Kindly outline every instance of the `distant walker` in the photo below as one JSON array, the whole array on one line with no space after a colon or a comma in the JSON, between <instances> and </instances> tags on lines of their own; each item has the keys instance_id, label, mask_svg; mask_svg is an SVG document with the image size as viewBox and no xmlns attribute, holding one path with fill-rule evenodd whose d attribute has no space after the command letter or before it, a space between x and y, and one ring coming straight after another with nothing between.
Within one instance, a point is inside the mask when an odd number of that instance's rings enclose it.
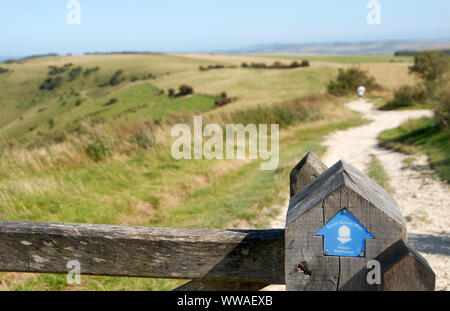
<instances>
[{"instance_id":1,"label":"distant walker","mask_svg":"<svg viewBox=\"0 0 450 311\"><path fill-rule=\"evenodd\" d=\"M366 91L366 88L364 86L359 86L361 87L358 87L357 91L359 99L360 97L361 99L364 95Z\"/></svg>"}]
</instances>

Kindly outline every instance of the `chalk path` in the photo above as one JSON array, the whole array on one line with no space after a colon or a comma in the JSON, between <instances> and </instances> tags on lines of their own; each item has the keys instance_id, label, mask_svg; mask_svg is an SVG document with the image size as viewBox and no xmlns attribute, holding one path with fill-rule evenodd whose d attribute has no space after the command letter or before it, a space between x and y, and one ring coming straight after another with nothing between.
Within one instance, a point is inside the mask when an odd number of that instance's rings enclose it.
<instances>
[{"instance_id":1,"label":"chalk path","mask_svg":"<svg viewBox=\"0 0 450 311\"><path fill-rule=\"evenodd\" d=\"M378 111L374 109L371 103L362 100L348 103L347 107L363 114L364 118L371 120L372 122L363 126L335 132L329 135L323 144L328 149L322 160L329 167L342 158L364 172L371 159L371 154L376 156L389 175L391 188L394 188L394 196L407 222L409 243L425 257L437 275L436 290L446 290L450 288L450 186L439 180L436 175L429 167L426 156L414 156L415 160L412 166L407 166L404 161L407 156L403 154L389 150L383 149L377 146L377 137L384 130L396 127L409 119L419 118L433 115L431 110ZM288 202L286 203L278 216L271 224L273 228L284 228ZM284 286L270 286L266 290L284 290Z\"/></svg>"}]
</instances>

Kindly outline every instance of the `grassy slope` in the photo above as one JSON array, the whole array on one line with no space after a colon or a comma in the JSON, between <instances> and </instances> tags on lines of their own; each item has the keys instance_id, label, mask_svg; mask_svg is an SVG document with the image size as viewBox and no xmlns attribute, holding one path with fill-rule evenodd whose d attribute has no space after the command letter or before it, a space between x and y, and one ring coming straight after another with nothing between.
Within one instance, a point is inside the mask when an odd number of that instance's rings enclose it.
<instances>
[{"instance_id":1,"label":"grassy slope","mask_svg":"<svg viewBox=\"0 0 450 311\"><path fill-rule=\"evenodd\" d=\"M264 105L322 91L335 70L326 66L310 69L280 70L246 70L239 68L233 69L211 70L201 73L197 67L213 64L236 65L233 61L225 58L211 59L207 57L188 57L172 55L90 55L83 56L48 57L30 60L20 64L5 65L13 72L0 76L0 83L4 86L0 90L0 136L20 138L24 136L31 137L37 132L44 134L49 132L49 119L55 119L55 129L66 129L72 121L88 116L100 119L108 119L115 115L133 120L138 115L157 117L164 116L167 110L179 110L181 106L188 110L194 110L200 105L200 111L211 108L212 99L208 100L205 96L186 102L173 101L170 107L164 107L170 102L149 86L142 86L143 81L129 82L131 76L141 76L151 73L158 78L144 81L165 91L170 88L176 89L182 84L188 84L194 87L195 93L215 96L224 91L230 96L238 97L238 101L221 109L229 110L249 105ZM70 62L85 69L99 66L100 70L86 77L81 76L71 82L67 82L67 73L61 74L65 80L61 86L51 91L38 90L39 85L46 79L49 65L61 66ZM116 86L97 87L106 81L119 69L123 70L123 76L127 80ZM118 98L119 102L113 106L102 106L111 98ZM77 100L81 100L83 104L76 106ZM196 104L201 100L202 104Z\"/></svg>"},{"instance_id":2,"label":"grassy slope","mask_svg":"<svg viewBox=\"0 0 450 311\"><path fill-rule=\"evenodd\" d=\"M0 218L12 220L57 221L153 226L222 228L229 227L262 227L267 225L267 217L278 213L270 207L284 199L279 195L288 189L288 172L305 152L313 150L320 155L324 150L320 143L325 135L332 131L360 124L360 118L338 106L329 106L324 119L282 130L280 146L280 167L274 171L259 171L259 161L173 161L167 146L151 152L140 152L114 157L99 163L90 162L36 170L21 167L14 170L0 171ZM174 100L161 96L153 85L164 89L184 83L193 85L197 93L216 94L224 90L231 96L236 96L240 99L231 105L207 113L239 109L257 104L264 105L321 91L335 70L324 65L292 70L260 70L228 69L199 72L198 66L227 62L223 60L161 55L108 55L97 56L45 58L11 66L15 72L4 79L9 88L0 90L0 114L6 118L1 120L2 131L18 138L30 124L38 123L42 130L48 128L48 117L55 118L55 129L63 128L75 120L90 114L110 120L117 114L130 121L141 116L163 116L170 110L189 107L197 111L209 111L211 98L202 94ZM42 94L36 88L45 77L48 65L61 65L68 62L85 67L101 66L100 72L84 81L76 80L73 85L62 86L59 94ZM101 277L84 277L80 289L123 289L127 290L170 289L181 282L175 281ZM9 273L0 277L9 289L66 289L65 276L43 275L38 276ZM152 72L158 79L128 84L124 83L116 87L98 88L96 82L103 81L121 67L127 76ZM86 100L81 106L74 106L75 97L70 97L72 87ZM17 126L20 116L34 120L25 126ZM102 105L113 97L119 98L119 103L106 107ZM68 96L67 105L61 106L58 96ZM134 112L123 112L146 104L149 105Z\"/></svg>"},{"instance_id":3,"label":"grassy slope","mask_svg":"<svg viewBox=\"0 0 450 311\"><path fill-rule=\"evenodd\" d=\"M168 101L163 101L148 87L147 95L140 86L128 93L125 89L141 82L130 83L129 78L135 75L141 77L146 74L151 73L157 77L165 76L182 71L197 69L200 64L204 65L211 63L203 60L188 59L176 56L158 55L89 55L91 56L49 57L30 60L20 64L6 65L13 72L0 76L0 82L3 86L0 90L0 135L17 138L28 133L30 128L44 133L48 131L48 122L49 118L58 119L80 117L88 113L98 112L96 117L102 117L103 113L112 110L102 106L109 98L114 97L116 93L123 99L131 94L128 102L116 104L113 110L118 111L120 106L123 110L132 109L135 104L145 101L151 103L153 98L162 106ZM100 70L86 77L82 75L69 83L66 72L61 75L65 80L61 86L51 91L38 90L39 85L46 79L49 65L61 66L67 63L71 63L84 69L99 66ZM108 80L119 69L123 69L125 81L118 85L99 88L98 85ZM79 107L74 104L81 99L83 103ZM64 122L59 126L64 128L68 125ZM149 115L148 111L143 115ZM106 114L105 118L111 117ZM151 79L148 83L155 81Z\"/></svg>"},{"instance_id":4,"label":"grassy slope","mask_svg":"<svg viewBox=\"0 0 450 311\"><path fill-rule=\"evenodd\" d=\"M437 171L439 175L443 180L450 181L450 159L449 155L450 145L450 133L448 129L441 129L434 118L423 118L418 120L411 120L404 123L400 126L394 129L384 131L380 135L380 145L384 147L389 148L409 154L414 154L420 152L425 153L428 157L431 167Z\"/></svg>"},{"instance_id":5,"label":"grassy slope","mask_svg":"<svg viewBox=\"0 0 450 311\"><path fill-rule=\"evenodd\" d=\"M307 58L310 62L310 69L316 70L320 68L325 68L335 73L338 68L345 68L357 66L369 72L383 87L386 91L385 95L389 95L389 92L403 85L412 85L417 83L417 79L413 76L409 74L409 67L412 65L413 57L404 57L396 58L401 62L389 62L393 57L388 56L348 55L327 56L325 55L320 56L302 55L212 55L194 54L192 55L182 55L188 58L198 59L202 59L214 62L229 62L236 66L240 66L244 62L250 63L253 62L263 62L267 64L273 64L274 61L279 61L287 65L294 60L300 61Z\"/></svg>"},{"instance_id":6,"label":"grassy slope","mask_svg":"<svg viewBox=\"0 0 450 311\"><path fill-rule=\"evenodd\" d=\"M356 115L339 109L333 111L334 116L328 116L326 121L321 121L294 127L283 133L280 144L280 167L274 171L259 171L260 161L173 161L164 150L157 156L134 156L125 160L104 162L87 166L41 173L33 176L10 178L0 184L0 189L9 184L11 191L6 193L9 204L4 217L10 219L31 220L89 222L152 226L210 228L243 227L263 227L268 225L267 217L276 215L279 211L270 207L285 200L279 194L288 190L288 173L303 154L312 149L321 156L325 149L319 144L329 132L361 124L361 119ZM77 289L140 290L166 290L180 283L181 281L136 279L101 277L83 277L82 286ZM66 288L65 276L41 275L16 284L14 289L43 289L58 290ZM17 189L24 179L28 181L28 185ZM47 185L38 189L31 185ZM192 179L194 183L185 183Z\"/></svg>"}]
</instances>

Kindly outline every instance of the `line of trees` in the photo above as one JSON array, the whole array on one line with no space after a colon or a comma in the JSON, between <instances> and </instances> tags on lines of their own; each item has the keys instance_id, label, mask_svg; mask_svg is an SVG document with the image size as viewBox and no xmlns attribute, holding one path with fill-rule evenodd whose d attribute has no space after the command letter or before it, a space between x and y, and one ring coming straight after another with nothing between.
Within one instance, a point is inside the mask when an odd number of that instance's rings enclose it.
<instances>
[{"instance_id":1,"label":"line of trees","mask_svg":"<svg viewBox=\"0 0 450 311\"><path fill-rule=\"evenodd\" d=\"M249 64L245 62L241 64L242 69L243 68L247 68L266 69L288 69L304 67L308 67L310 64L308 60L304 60L300 62L294 61L290 64L284 64L278 61L275 61L272 65L268 66L267 64L263 63L253 63Z\"/></svg>"}]
</instances>

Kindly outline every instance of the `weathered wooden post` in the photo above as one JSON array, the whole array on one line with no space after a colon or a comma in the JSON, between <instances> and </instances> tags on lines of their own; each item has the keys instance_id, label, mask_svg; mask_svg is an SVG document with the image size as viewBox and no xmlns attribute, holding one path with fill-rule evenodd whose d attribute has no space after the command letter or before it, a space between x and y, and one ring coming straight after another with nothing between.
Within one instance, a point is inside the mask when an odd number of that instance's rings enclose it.
<instances>
[{"instance_id":1,"label":"weathered wooden post","mask_svg":"<svg viewBox=\"0 0 450 311\"><path fill-rule=\"evenodd\" d=\"M290 174L290 195L291 199L294 196L328 169L328 168L319 158L316 154L310 151L303 157L300 161L292 170Z\"/></svg>"},{"instance_id":2,"label":"weathered wooden post","mask_svg":"<svg viewBox=\"0 0 450 311\"><path fill-rule=\"evenodd\" d=\"M312 170L311 179L325 167L316 156L309 154L291 173L291 197L286 221L285 244L285 277L287 290L396 290L411 288L406 285L402 287L391 285L381 286L367 282L368 262L377 258L383 268L381 279L385 281L403 277L405 284L409 284L408 278L427 280L427 284L422 288L431 289L430 280L435 278L425 261L416 261L407 265L397 251L389 256L381 256L382 253L399 241L407 241L406 224L395 200L382 188L352 166L341 160L296 194L298 181L293 177L298 169ZM417 265L426 266L421 278L414 274L412 267L417 271ZM397 271L404 271L396 277L387 275L392 271L393 262L398 265ZM308 160L314 164L305 165Z\"/></svg>"},{"instance_id":3,"label":"weathered wooden post","mask_svg":"<svg viewBox=\"0 0 450 311\"><path fill-rule=\"evenodd\" d=\"M414 291L430 291L435 289L435 274L425 259L407 243L402 240L399 240L376 258L376 260L380 262L381 268L381 283L378 287L379 290L388 291L397 291L401 290Z\"/></svg>"}]
</instances>

